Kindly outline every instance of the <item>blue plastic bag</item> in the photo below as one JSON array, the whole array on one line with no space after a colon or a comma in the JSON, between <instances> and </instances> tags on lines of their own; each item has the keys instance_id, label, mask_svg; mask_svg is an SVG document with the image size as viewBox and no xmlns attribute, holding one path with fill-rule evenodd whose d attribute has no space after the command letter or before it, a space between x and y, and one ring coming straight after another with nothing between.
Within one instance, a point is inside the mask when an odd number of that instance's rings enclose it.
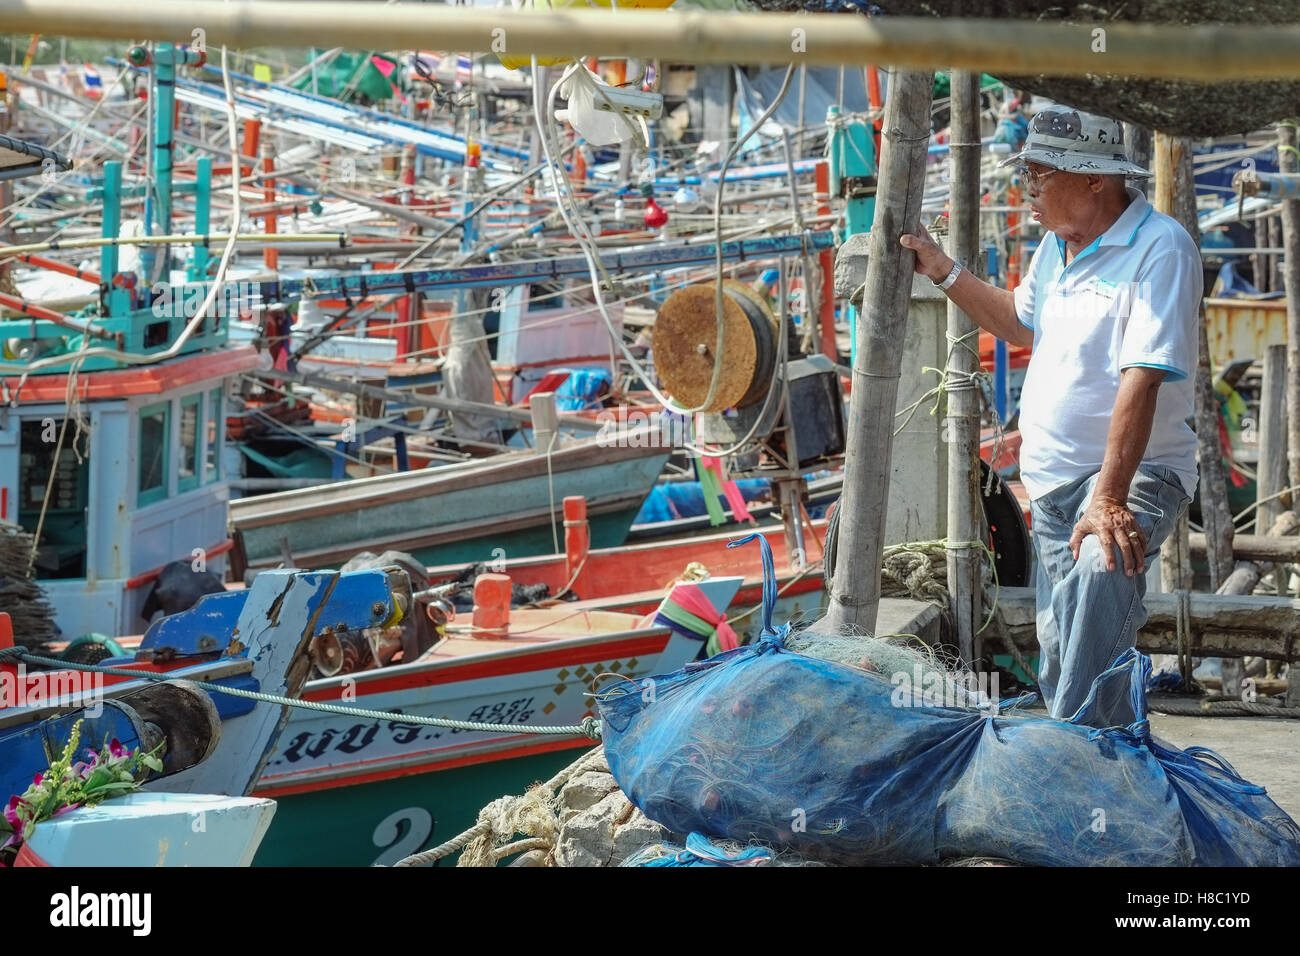
<instances>
[{"instance_id":1,"label":"blue plastic bag","mask_svg":"<svg viewBox=\"0 0 1300 956\"><path fill-rule=\"evenodd\" d=\"M767 541L754 534L732 545L760 538L764 563L764 630L760 641L659 677L614 685L599 700L607 762L620 787L647 816L676 832L787 847L808 858L843 863L920 864L981 855L1036 865L1300 865L1300 827L1263 792L1243 779L1222 758L1200 747L1181 751L1152 738L1146 718L1145 687L1151 671L1149 657L1129 649L1095 682L1089 699L1071 721L943 706L899 706L894 683L869 672L788 651L783 645L788 628L771 627L776 588ZM1098 730L1084 724L1098 704L1127 698L1134 718L1127 726Z\"/></svg>"}]
</instances>

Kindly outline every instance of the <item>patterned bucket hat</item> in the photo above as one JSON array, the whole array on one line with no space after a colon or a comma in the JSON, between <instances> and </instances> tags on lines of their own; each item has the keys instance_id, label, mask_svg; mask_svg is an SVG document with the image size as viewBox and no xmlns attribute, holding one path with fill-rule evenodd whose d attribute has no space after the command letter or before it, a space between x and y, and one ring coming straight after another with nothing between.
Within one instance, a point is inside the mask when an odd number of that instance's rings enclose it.
<instances>
[{"instance_id":1,"label":"patterned bucket hat","mask_svg":"<svg viewBox=\"0 0 1300 956\"><path fill-rule=\"evenodd\" d=\"M1115 120L1060 106L1051 106L1040 111L1031 119L1024 149L999 165L1005 166L1034 162L1070 173L1119 174L1134 177L1151 177L1153 173L1128 160L1124 149L1123 124Z\"/></svg>"}]
</instances>

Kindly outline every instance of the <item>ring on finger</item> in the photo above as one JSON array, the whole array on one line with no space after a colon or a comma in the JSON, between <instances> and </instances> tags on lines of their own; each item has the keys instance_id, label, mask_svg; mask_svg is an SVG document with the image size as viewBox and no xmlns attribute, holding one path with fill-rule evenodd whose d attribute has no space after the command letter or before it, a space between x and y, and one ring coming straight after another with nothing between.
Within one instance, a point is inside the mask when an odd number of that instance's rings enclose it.
<instances>
[{"instance_id":1,"label":"ring on finger","mask_svg":"<svg viewBox=\"0 0 1300 956\"><path fill-rule=\"evenodd\" d=\"M1127 533L1129 538L1138 538L1138 531L1131 531Z\"/></svg>"}]
</instances>

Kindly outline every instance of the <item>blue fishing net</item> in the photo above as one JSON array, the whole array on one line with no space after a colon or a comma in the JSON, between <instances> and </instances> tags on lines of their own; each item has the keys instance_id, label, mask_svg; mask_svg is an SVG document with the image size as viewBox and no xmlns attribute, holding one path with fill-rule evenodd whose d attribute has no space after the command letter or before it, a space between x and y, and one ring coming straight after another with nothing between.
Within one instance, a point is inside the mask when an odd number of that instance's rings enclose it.
<instances>
[{"instance_id":1,"label":"blue fishing net","mask_svg":"<svg viewBox=\"0 0 1300 956\"><path fill-rule=\"evenodd\" d=\"M786 649L787 626L772 626L776 587L770 552L763 538L753 534L764 551L764 627L760 641L662 676L614 685L599 699L607 760L622 790L647 816L673 831L747 843L755 841L817 860L842 863L921 864L966 857L993 857L1031 865L1300 865L1300 827L1258 787L1244 780L1222 758L1203 748L1176 749L1150 736L1144 691L1151 672L1149 657L1130 649L1094 682L1089 699L1069 722L989 707L937 706L899 692L898 675L887 676ZM1092 715L1125 700L1134 718L1127 725L1098 729L1086 725Z\"/></svg>"}]
</instances>

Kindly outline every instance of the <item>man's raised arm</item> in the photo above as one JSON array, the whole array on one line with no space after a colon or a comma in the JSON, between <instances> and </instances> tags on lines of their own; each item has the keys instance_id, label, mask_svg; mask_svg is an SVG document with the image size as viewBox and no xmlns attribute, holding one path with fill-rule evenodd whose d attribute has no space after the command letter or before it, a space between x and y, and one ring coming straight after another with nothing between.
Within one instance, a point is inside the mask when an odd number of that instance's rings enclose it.
<instances>
[{"instance_id":1,"label":"man's raised arm","mask_svg":"<svg viewBox=\"0 0 1300 956\"><path fill-rule=\"evenodd\" d=\"M1028 347L1033 344L1034 332L1019 321L1015 309L1013 292L996 287L979 279L964 268L955 281L946 291L949 298L983 329L1014 346ZM914 251L916 258L915 271L937 283L941 282L949 275L955 261L943 251L923 226L918 225L915 235L903 234L899 241L904 247Z\"/></svg>"}]
</instances>

